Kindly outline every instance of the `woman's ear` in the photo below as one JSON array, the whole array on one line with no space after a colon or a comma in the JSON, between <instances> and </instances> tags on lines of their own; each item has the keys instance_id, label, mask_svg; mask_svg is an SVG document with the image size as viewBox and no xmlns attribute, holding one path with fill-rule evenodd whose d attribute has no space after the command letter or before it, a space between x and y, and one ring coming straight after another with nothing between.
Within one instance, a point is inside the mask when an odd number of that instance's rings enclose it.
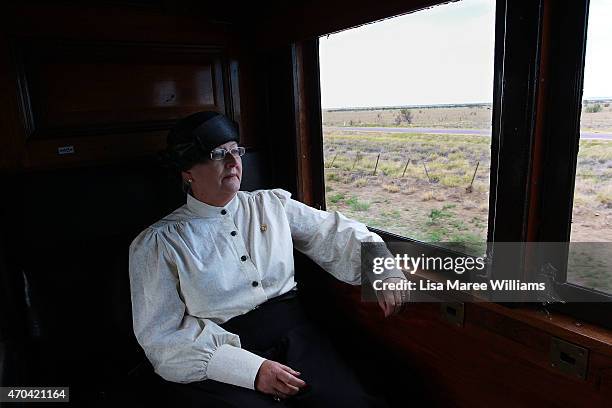
<instances>
[{"instance_id":1,"label":"woman's ear","mask_svg":"<svg viewBox=\"0 0 612 408\"><path fill-rule=\"evenodd\" d=\"M187 183L191 183L193 180L192 175L190 170L186 170L188 171L182 171L181 174L182 180Z\"/></svg>"}]
</instances>

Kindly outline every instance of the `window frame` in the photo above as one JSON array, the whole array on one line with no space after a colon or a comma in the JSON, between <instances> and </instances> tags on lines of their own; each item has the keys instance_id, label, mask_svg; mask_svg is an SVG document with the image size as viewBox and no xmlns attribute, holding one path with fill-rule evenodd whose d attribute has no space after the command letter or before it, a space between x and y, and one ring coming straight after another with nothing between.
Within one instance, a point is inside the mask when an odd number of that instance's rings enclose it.
<instances>
[{"instance_id":1,"label":"window frame","mask_svg":"<svg viewBox=\"0 0 612 408\"><path fill-rule=\"evenodd\" d=\"M560 143L551 143L553 134L562 127L561 122L551 118L563 118L563 123L579 120L580 110L571 111L571 106L582 108L581 96L588 0L581 0L562 5L550 0L538 0L534 2L513 2L509 0L496 0L495 47L489 212L487 242L564 242L568 240L575 175L575 156L571 171L559 176L558 172L577 149L577 127L566 128L563 150ZM293 42L294 89L296 132L296 157L300 163L298 170L299 185L311 192L298 191L298 197L314 207L326 209L325 196L318 46L318 37ZM488 247L494 279L523 279L526 273L526 254L505 259L492 253L494 249ZM601 303L582 304L547 306L610 328L612 314L598 311L604 309ZM403 237L375 228L370 228L386 240L416 241L408 237ZM556 289L564 291L583 290L575 285L563 283ZM566 67L560 62L572 55L575 62ZM573 81L571 88L558 85L568 78ZM563 18L575 18L572 27ZM305 135L309 135L310 143L303 144ZM521 303L512 303L507 306L520 307ZM559 275L557 279L564 279L566 275ZM565 271L561 264L558 270ZM560 198L564 206L558 205Z\"/></svg>"},{"instance_id":2,"label":"window frame","mask_svg":"<svg viewBox=\"0 0 612 408\"><path fill-rule=\"evenodd\" d=\"M585 59L590 0L575 0L571 2L551 2L551 10L549 20L551 35L550 65L555 68L550 70L547 99L547 118L543 138L545 147L543 161L548 164L544 168L541 181L542 188L540 224L537 233L537 240L543 242L570 242L574 194L579 146ZM607 294L567 282L567 274L569 243L565 248L562 261L554 262L553 266L556 270L556 279L559 283L557 289L563 293L591 301L587 302L551 306L555 309L607 327L612 327L612 294Z\"/></svg>"},{"instance_id":3,"label":"window frame","mask_svg":"<svg viewBox=\"0 0 612 408\"><path fill-rule=\"evenodd\" d=\"M487 242L524 242L527 232L528 210L527 205L529 192L526 188L530 175L531 156L535 126L535 109L538 79L541 0L527 4L517 4L503 0L496 0L495 25L495 51L492 117L491 162ZM319 88L317 106L318 115L313 115L311 130L318 132L316 138L321 142L311 160L311 165L319 165L323 170L323 148L322 144L320 92ZM326 209L323 173L319 173L312 184L320 197L315 206ZM369 228L388 240L398 240L416 242L413 238L400 236L377 228ZM514 259L506 259L502 261L506 271L510 265L517 270L522 270L522 260ZM318 86L320 75L318 61L318 37L308 41L309 46L317 48L316 81ZM495 222L499 217L510 221L499 225ZM440 1L435 5L443 5L448 1ZM298 136L298 146L302 139Z\"/></svg>"}]
</instances>

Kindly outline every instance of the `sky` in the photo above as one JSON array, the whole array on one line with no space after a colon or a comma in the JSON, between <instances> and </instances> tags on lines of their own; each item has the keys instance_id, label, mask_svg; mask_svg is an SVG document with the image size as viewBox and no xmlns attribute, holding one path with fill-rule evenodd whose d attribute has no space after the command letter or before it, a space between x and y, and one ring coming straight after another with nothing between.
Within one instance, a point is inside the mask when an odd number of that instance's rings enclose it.
<instances>
[{"instance_id":1,"label":"sky","mask_svg":"<svg viewBox=\"0 0 612 408\"><path fill-rule=\"evenodd\" d=\"M462 0L355 28L320 38L321 95L323 108L387 106L474 103L492 103L493 81L495 0ZM612 37L612 0L591 0L585 75L584 98L601 97L612 97L612 55L609 51Z\"/></svg>"},{"instance_id":2,"label":"sky","mask_svg":"<svg viewBox=\"0 0 612 408\"><path fill-rule=\"evenodd\" d=\"M599 97L612 97L612 0L591 0L590 4L587 34L587 46L585 58L585 68L583 94L583 99Z\"/></svg>"}]
</instances>

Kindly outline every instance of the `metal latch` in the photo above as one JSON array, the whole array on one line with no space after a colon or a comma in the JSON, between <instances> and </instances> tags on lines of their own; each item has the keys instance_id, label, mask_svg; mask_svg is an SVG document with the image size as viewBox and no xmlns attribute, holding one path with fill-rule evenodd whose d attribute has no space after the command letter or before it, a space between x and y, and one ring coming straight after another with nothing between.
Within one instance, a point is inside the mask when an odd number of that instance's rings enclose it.
<instances>
[{"instance_id":1,"label":"metal latch","mask_svg":"<svg viewBox=\"0 0 612 408\"><path fill-rule=\"evenodd\" d=\"M586 379L589 350L585 348L565 341L552 336L550 354L551 366L564 373L571 376Z\"/></svg>"},{"instance_id":2,"label":"metal latch","mask_svg":"<svg viewBox=\"0 0 612 408\"><path fill-rule=\"evenodd\" d=\"M440 307L441 315L442 319L453 325L460 327L463 327L464 323L464 302L441 302Z\"/></svg>"}]
</instances>

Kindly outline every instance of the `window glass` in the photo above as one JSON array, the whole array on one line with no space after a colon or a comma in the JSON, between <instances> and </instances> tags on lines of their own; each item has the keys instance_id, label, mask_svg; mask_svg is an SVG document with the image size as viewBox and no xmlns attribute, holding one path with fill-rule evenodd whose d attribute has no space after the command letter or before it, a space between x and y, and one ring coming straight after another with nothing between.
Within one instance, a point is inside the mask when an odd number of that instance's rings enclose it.
<instances>
[{"instance_id":1,"label":"window glass","mask_svg":"<svg viewBox=\"0 0 612 408\"><path fill-rule=\"evenodd\" d=\"M493 85L495 2L490 0L464 0L385 20L320 38L320 60L326 200L327 210L337 210L370 226L426 242L460 242L470 251L483 254L487 236Z\"/></svg>"},{"instance_id":2,"label":"window glass","mask_svg":"<svg viewBox=\"0 0 612 408\"><path fill-rule=\"evenodd\" d=\"M612 54L610 48L612 41L612 0L590 0L585 60L583 98L580 127L580 137L574 194L571 236L571 242L612 242ZM612 292L612 264L600 257L600 267L581 268L575 266L584 264L588 246L571 246L567 281L586 287L603 291Z\"/></svg>"}]
</instances>

